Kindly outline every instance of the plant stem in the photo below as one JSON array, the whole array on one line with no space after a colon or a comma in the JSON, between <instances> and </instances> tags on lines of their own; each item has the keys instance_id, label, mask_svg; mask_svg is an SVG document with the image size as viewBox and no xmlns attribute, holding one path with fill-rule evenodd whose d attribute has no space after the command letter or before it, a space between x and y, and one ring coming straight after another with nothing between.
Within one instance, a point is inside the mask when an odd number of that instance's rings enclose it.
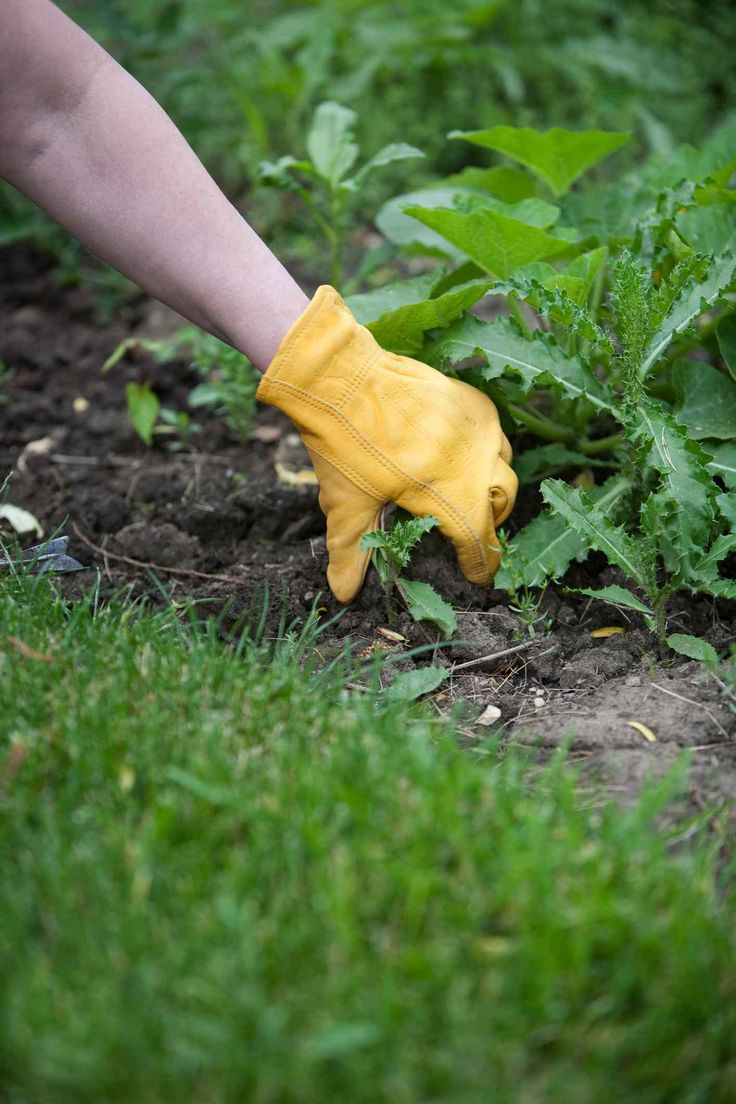
<instances>
[{"instance_id":1,"label":"plant stem","mask_svg":"<svg viewBox=\"0 0 736 1104\"><path fill-rule=\"evenodd\" d=\"M618 433L591 441L585 440L580 441L577 446L580 452L588 456L595 456L607 451L613 450L623 444L626 439L624 433Z\"/></svg>"},{"instance_id":2,"label":"plant stem","mask_svg":"<svg viewBox=\"0 0 736 1104\"><path fill-rule=\"evenodd\" d=\"M666 603L668 595L668 591L663 591L658 596L654 604L655 620L655 625L657 636L661 644L666 643Z\"/></svg>"},{"instance_id":3,"label":"plant stem","mask_svg":"<svg viewBox=\"0 0 736 1104\"><path fill-rule=\"evenodd\" d=\"M330 209L332 233L330 237L331 247L331 283L339 292L342 278L342 254L344 238L344 212L340 194L336 189L332 189Z\"/></svg>"},{"instance_id":4,"label":"plant stem","mask_svg":"<svg viewBox=\"0 0 736 1104\"><path fill-rule=\"evenodd\" d=\"M534 414L515 404L509 402L508 410L516 420L545 441L572 443L576 438L573 430L558 425L542 415Z\"/></svg>"}]
</instances>

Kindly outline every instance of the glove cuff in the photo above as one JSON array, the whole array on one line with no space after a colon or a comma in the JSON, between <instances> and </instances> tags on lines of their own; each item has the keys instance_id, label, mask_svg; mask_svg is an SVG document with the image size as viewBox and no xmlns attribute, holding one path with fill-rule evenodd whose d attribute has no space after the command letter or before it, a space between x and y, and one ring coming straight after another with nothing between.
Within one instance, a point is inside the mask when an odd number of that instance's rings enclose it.
<instances>
[{"instance_id":1,"label":"glove cuff","mask_svg":"<svg viewBox=\"0 0 736 1104\"><path fill-rule=\"evenodd\" d=\"M287 332L260 383L256 393L257 400L277 407L292 417L303 401L304 394L317 395L323 401L340 409L367 374L382 350L368 330L357 322L339 293L329 285L319 287L308 307Z\"/></svg>"}]
</instances>

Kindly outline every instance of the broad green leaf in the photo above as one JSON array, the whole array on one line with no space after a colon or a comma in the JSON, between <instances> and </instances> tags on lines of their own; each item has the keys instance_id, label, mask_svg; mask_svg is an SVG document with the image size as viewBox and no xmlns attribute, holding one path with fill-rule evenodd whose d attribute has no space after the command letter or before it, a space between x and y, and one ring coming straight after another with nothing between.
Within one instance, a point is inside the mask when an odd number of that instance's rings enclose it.
<instances>
[{"instance_id":1,"label":"broad green leaf","mask_svg":"<svg viewBox=\"0 0 736 1104\"><path fill-rule=\"evenodd\" d=\"M672 375L678 402L676 413L678 421L688 429L688 435L697 440L709 438L724 440L736 440L736 382L704 361L680 360L674 365Z\"/></svg>"},{"instance_id":2,"label":"broad green leaf","mask_svg":"<svg viewBox=\"0 0 736 1104\"><path fill-rule=\"evenodd\" d=\"M582 594L620 606L624 606L642 613L648 617L654 617L654 611L648 606L635 597L629 590L616 584L612 584L599 589L577 588L575 592Z\"/></svg>"},{"instance_id":3,"label":"broad green leaf","mask_svg":"<svg viewBox=\"0 0 736 1104\"><path fill-rule=\"evenodd\" d=\"M483 210L492 211L530 226L546 230L553 226L560 218L560 207L536 197L527 198L511 205L491 195L474 192L457 194L454 198L452 210L461 214L468 214ZM571 238L565 237L564 241L576 240L574 230Z\"/></svg>"},{"instance_id":4,"label":"broad green leaf","mask_svg":"<svg viewBox=\"0 0 736 1104\"><path fill-rule=\"evenodd\" d=\"M392 702L410 702L435 689L446 679L448 671L440 667L423 667L415 670L398 674L386 690L385 699Z\"/></svg>"},{"instance_id":5,"label":"broad green leaf","mask_svg":"<svg viewBox=\"0 0 736 1104\"><path fill-rule=\"evenodd\" d=\"M319 105L315 112L312 125L307 136L307 147L312 163L319 174L334 185L341 181L354 164L360 150L352 140L353 130L356 119L355 112L336 103L329 101Z\"/></svg>"},{"instance_id":6,"label":"broad green leaf","mask_svg":"<svg viewBox=\"0 0 736 1104\"><path fill-rule=\"evenodd\" d=\"M559 285L565 287L571 297L581 305L586 301L601 267L608 255L608 249L605 245L580 255L572 260L558 275L563 281L567 278L579 279L581 283L581 289L579 297L563 283Z\"/></svg>"},{"instance_id":7,"label":"broad green leaf","mask_svg":"<svg viewBox=\"0 0 736 1104\"><path fill-rule=\"evenodd\" d=\"M715 485L707 467L710 457L699 444L689 438L686 431L671 415L649 403L645 403L631 416L633 434L643 447L642 460L660 474L659 488L646 504L643 518L651 536L656 538L670 573L682 570L689 579L695 561L701 556L708 543L715 517Z\"/></svg>"},{"instance_id":8,"label":"broad green leaf","mask_svg":"<svg viewBox=\"0 0 736 1104\"><path fill-rule=\"evenodd\" d=\"M707 466L709 471L723 480L727 487L736 490L736 443L729 443L714 447L708 446L708 451L712 453L712 458Z\"/></svg>"},{"instance_id":9,"label":"broad green leaf","mask_svg":"<svg viewBox=\"0 0 736 1104\"><path fill-rule=\"evenodd\" d=\"M590 552L590 542L569 525L562 515L543 511L515 535L510 551L504 557L495 579L495 587L510 591L521 586L541 586L549 578L558 579L562 577L573 560L582 561ZM614 514L616 506L630 490L629 481L621 476L613 476L601 487L592 489L590 496L600 510L609 515Z\"/></svg>"},{"instance_id":10,"label":"broad green leaf","mask_svg":"<svg viewBox=\"0 0 736 1104\"><path fill-rule=\"evenodd\" d=\"M377 228L384 237L398 245L405 246L417 246L424 250L435 254L440 253L458 260L464 259L462 253L439 235L406 214L404 210L407 206L417 205L429 209L438 207L443 208L452 206L455 196L469 191L458 187L439 187L419 190L394 197L381 208L375 220Z\"/></svg>"},{"instance_id":11,"label":"broad green leaf","mask_svg":"<svg viewBox=\"0 0 736 1104\"><path fill-rule=\"evenodd\" d=\"M719 494L716 499L717 505L721 515L729 524L732 532L736 532L736 492Z\"/></svg>"},{"instance_id":12,"label":"broad green leaf","mask_svg":"<svg viewBox=\"0 0 736 1104\"><path fill-rule=\"evenodd\" d=\"M704 640L689 634L676 633L668 636L667 641L669 647L679 654L702 662L709 666L717 666L719 662L718 654L711 644Z\"/></svg>"},{"instance_id":13,"label":"broad green leaf","mask_svg":"<svg viewBox=\"0 0 736 1104\"><path fill-rule=\"evenodd\" d=\"M149 447L152 443L152 435L160 407L159 400L147 383L141 384L130 382L126 384L126 400L128 413L131 424L139 436Z\"/></svg>"},{"instance_id":14,"label":"broad green leaf","mask_svg":"<svg viewBox=\"0 0 736 1104\"><path fill-rule=\"evenodd\" d=\"M736 380L736 312L725 316L720 321L716 330L720 352L733 379Z\"/></svg>"},{"instance_id":15,"label":"broad green leaf","mask_svg":"<svg viewBox=\"0 0 736 1104\"><path fill-rule=\"evenodd\" d=\"M526 166L546 184L556 196L563 195L577 178L594 165L630 140L629 134L594 130L576 132L559 128L544 131L506 126L498 126L486 130L472 131L452 131L448 137L463 139L477 145L494 150Z\"/></svg>"},{"instance_id":16,"label":"broad green leaf","mask_svg":"<svg viewBox=\"0 0 736 1104\"><path fill-rule=\"evenodd\" d=\"M499 378L508 370L521 377L525 390L552 383L559 387L571 398L587 397L598 410L613 411L613 401L607 390L596 378L582 359L567 356L551 335L536 331L532 340L525 339L508 318L499 318L489 324L472 315L467 315L446 329L426 350L433 363L457 362L470 357L482 357L487 363L480 373L487 379Z\"/></svg>"},{"instance_id":17,"label":"broad green leaf","mask_svg":"<svg viewBox=\"0 0 736 1104\"><path fill-rule=\"evenodd\" d=\"M553 237L542 230L486 208L465 214L454 210L407 207L405 212L439 234L489 273L503 279L523 266L537 260L558 254L569 248L568 243Z\"/></svg>"},{"instance_id":18,"label":"broad green leaf","mask_svg":"<svg viewBox=\"0 0 736 1104\"><path fill-rule=\"evenodd\" d=\"M470 166L447 179L450 184L488 191L493 195L507 203L516 203L535 195L535 184L532 178L524 171L511 166L504 166L485 168Z\"/></svg>"},{"instance_id":19,"label":"broad green leaf","mask_svg":"<svg viewBox=\"0 0 736 1104\"><path fill-rule=\"evenodd\" d=\"M346 298L346 302L359 323L366 325L405 306L422 302L431 296L435 287L444 274L445 269L439 269L408 279L395 281L369 292L352 295Z\"/></svg>"},{"instance_id":20,"label":"broad green leaf","mask_svg":"<svg viewBox=\"0 0 736 1104\"><path fill-rule=\"evenodd\" d=\"M608 513L587 494L558 480L545 480L541 485L542 496L550 507L562 516L575 531L587 541L588 545L604 553L610 562L618 566L625 575L648 593L650 583L648 566L642 558L637 541L610 520Z\"/></svg>"},{"instance_id":21,"label":"broad green leaf","mask_svg":"<svg viewBox=\"0 0 736 1104\"><path fill-rule=\"evenodd\" d=\"M422 158L426 155L417 148L406 143L392 143L385 146L366 162L361 167L354 177L355 184L359 186L374 169L401 160Z\"/></svg>"},{"instance_id":22,"label":"broad green leaf","mask_svg":"<svg viewBox=\"0 0 736 1104\"><path fill-rule=\"evenodd\" d=\"M733 248L733 244L736 237L736 206L732 202L691 208L677 212L676 228L681 237L700 253L718 255Z\"/></svg>"},{"instance_id":23,"label":"broad green leaf","mask_svg":"<svg viewBox=\"0 0 736 1104\"><path fill-rule=\"evenodd\" d=\"M649 370L664 353L675 336L686 328L697 318L721 298L736 280L736 261L731 255L724 255L713 260L704 279L697 281L692 279L685 282L679 295L649 341L644 352L642 372L645 376Z\"/></svg>"},{"instance_id":24,"label":"broad green leaf","mask_svg":"<svg viewBox=\"0 0 736 1104\"><path fill-rule=\"evenodd\" d=\"M726 181L735 167L736 133L736 123L730 122L719 127L696 147L687 144L680 146L669 155L652 157L644 167L644 178L656 190L675 185L684 178L698 183L712 177L722 184Z\"/></svg>"},{"instance_id":25,"label":"broad green leaf","mask_svg":"<svg viewBox=\"0 0 736 1104\"><path fill-rule=\"evenodd\" d=\"M368 327L382 346L400 354L415 354L421 349L425 332L431 329L444 327L478 301L493 285L493 280L486 278L473 280L451 287L440 295L432 298L434 286L444 282L444 272L433 272L408 280L395 282L375 291L349 297L346 301L358 321Z\"/></svg>"},{"instance_id":26,"label":"broad green leaf","mask_svg":"<svg viewBox=\"0 0 736 1104\"><path fill-rule=\"evenodd\" d=\"M422 224L405 213L405 207L416 206L428 209L443 208L452 208L460 198L475 199L485 206L530 225L538 225L544 228L551 226L559 216L559 207L528 196L516 203L507 203L479 190L456 185L422 189L394 197L385 204L376 217L376 226L387 239L400 246L414 246L432 253L440 253L458 260L464 259L461 252L429 227Z\"/></svg>"},{"instance_id":27,"label":"broad green leaf","mask_svg":"<svg viewBox=\"0 0 736 1104\"><path fill-rule=\"evenodd\" d=\"M441 598L429 584L400 577L398 581L398 587L410 614L417 621L427 620L435 624L446 637L451 637L457 629L457 622L455 613L451 606Z\"/></svg>"},{"instance_id":28,"label":"broad green leaf","mask_svg":"<svg viewBox=\"0 0 736 1104\"><path fill-rule=\"evenodd\" d=\"M438 297L407 305L384 315L367 325L380 345L397 353L410 355L418 352L422 347L424 334L429 330L446 326L477 302L493 285L493 280L486 279L473 281L455 288Z\"/></svg>"}]
</instances>

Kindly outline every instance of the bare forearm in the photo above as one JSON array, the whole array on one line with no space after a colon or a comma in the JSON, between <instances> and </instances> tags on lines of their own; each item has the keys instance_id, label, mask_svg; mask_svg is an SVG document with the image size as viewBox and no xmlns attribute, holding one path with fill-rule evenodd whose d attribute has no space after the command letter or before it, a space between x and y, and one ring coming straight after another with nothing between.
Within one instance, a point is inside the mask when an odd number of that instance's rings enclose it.
<instances>
[{"instance_id":1,"label":"bare forearm","mask_svg":"<svg viewBox=\"0 0 736 1104\"><path fill-rule=\"evenodd\" d=\"M47 0L2 0L0 8L0 109L0 173L106 261L188 318L242 350L263 371L287 329L307 305L307 297L218 188L176 128L150 95L94 42Z\"/></svg>"}]
</instances>

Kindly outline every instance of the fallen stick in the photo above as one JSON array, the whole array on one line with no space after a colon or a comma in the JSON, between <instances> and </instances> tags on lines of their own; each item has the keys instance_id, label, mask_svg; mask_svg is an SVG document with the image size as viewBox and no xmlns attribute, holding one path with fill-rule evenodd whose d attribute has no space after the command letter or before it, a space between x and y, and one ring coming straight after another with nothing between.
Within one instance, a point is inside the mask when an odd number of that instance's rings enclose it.
<instances>
[{"instance_id":1,"label":"fallen stick","mask_svg":"<svg viewBox=\"0 0 736 1104\"><path fill-rule=\"evenodd\" d=\"M450 670L450 674L482 664L491 662L509 655L521 652L530 648L539 642L536 640L531 640L521 644L484 656L454 665Z\"/></svg>"}]
</instances>

